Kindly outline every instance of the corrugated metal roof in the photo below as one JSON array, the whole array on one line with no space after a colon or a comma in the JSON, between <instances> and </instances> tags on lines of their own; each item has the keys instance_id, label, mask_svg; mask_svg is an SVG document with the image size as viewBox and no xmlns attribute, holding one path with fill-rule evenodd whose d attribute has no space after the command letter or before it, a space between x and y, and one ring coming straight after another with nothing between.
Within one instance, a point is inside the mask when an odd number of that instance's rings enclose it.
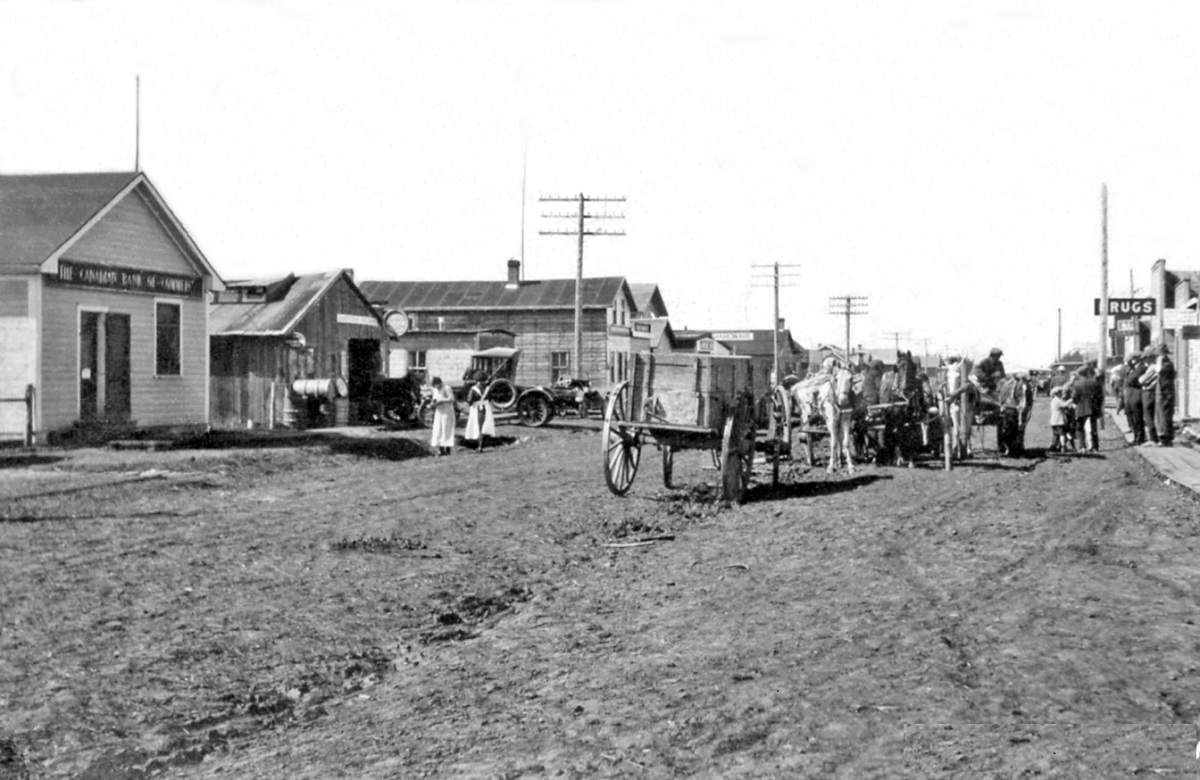
<instances>
[{"instance_id":1,"label":"corrugated metal roof","mask_svg":"<svg viewBox=\"0 0 1200 780\"><path fill-rule=\"evenodd\" d=\"M0 270L34 271L66 241L74 235L139 174L135 172L114 173L0 175Z\"/></svg>"},{"instance_id":2,"label":"corrugated metal roof","mask_svg":"<svg viewBox=\"0 0 1200 780\"><path fill-rule=\"evenodd\" d=\"M387 308L398 308L408 312L427 310L532 309L552 309L573 308L575 299L575 279L554 279L552 280L524 281L512 289L503 281L364 281L358 285L368 299ZM625 282L623 277L598 277L582 279L582 304L584 308L606 308L612 304Z\"/></svg>"},{"instance_id":3,"label":"corrugated metal roof","mask_svg":"<svg viewBox=\"0 0 1200 780\"><path fill-rule=\"evenodd\" d=\"M209 308L209 331L211 336L287 336L305 314L336 281L345 271L332 271L327 273L297 276L283 298L272 302L252 303L212 303Z\"/></svg>"}]
</instances>

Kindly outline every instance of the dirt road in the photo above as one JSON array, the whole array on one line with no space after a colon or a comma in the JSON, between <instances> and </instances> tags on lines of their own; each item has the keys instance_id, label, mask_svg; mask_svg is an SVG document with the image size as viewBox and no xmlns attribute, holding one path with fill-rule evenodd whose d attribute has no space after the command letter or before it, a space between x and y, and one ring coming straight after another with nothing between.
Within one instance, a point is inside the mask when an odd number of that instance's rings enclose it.
<instances>
[{"instance_id":1,"label":"dirt road","mask_svg":"<svg viewBox=\"0 0 1200 780\"><path fill-rule=\"evenodd\" d=\"M595 426L513 429L506 445L444 458L415 457L411 436L349 438L297 447L142 452L78 451L0 458L0 777L481 777L1054 777L1182 776L1194 773L1200 696L1196 500L1156 479L1111 428L1099 457L1000 459L987 454L956 470L862 467L854 477L794 466L778 491L757 483L744 506L722 507L715 500L717 475L706 452L678 456L674 491L662 488L652 448L628 497L614 498L604 486ZM1027 440L1033 449L1049 441L1040 400Z\"/></svg>"}]
</instances>

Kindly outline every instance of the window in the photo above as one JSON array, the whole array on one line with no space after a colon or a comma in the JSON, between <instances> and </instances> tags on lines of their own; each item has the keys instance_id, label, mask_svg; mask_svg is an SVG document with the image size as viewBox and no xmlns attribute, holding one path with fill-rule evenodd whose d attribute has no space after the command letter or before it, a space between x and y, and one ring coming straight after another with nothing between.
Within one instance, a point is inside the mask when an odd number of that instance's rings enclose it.
<instances>
[{"instance_id":1,"label":"window","mask_svg":"<svg viewBox=\"0 0 1200 780\"><path fill-rule=\"evenodd\" d=\"M156 307L155 327L156 331L156 376L178 376L181 372L181 305L176 303L157 302Z\"/></svg>"},{"instance_id":2,"label":"window","mask_svg":"<svg viewBox=\"0 0 1200 780\"><path fill-rule=\"evenodd\" d=\"M570 351L553 351L551 354L551 382L554 383L563 377L570 378L571 370Z\"/></svg>"},{"instance_id":3,"label":"window","mask_svg":"<svg viewBox=\"0 0 1200 780\"><path fill-rule=\"evenodd\" d=\"M427 354L426 350L408 350L408 373L423 381L427 378Z\"/></svg>"}]
</instances>

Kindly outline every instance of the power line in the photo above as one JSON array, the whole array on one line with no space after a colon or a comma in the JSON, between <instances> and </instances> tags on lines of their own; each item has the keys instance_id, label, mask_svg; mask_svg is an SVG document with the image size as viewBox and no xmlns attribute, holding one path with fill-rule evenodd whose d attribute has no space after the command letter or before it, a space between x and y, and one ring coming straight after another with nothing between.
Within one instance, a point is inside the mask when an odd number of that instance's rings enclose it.
<instances>
[{"instance_id":1,"label":"power line","mask_svg":"<svg viewBox=\"0 0 1200 780\"><path fill-rule=\"evenodd\" d=\"M830 314L845 317L845 335L846 361L848 365L850 360L851 328L850 324L852 316L866 314L867 296L858 296L848 294L830 297Z\"/></svg>"},{"instance_id":2,"label":"power line","mask_svg":"<svg viewBox=\"0 0 1200 780\"><path fill-rule=\"evenodd\" d=\"M772 375L770 379L770 384L777 384L779 380L779 358L780 354L779 339L779 334L781 327L779 312L779 286L795 286L784 282L798 279L798 273L791 270L799 268L797 264L785 265L774 263L770 265L752 265L752 269L759 269L760 273L756 275L752 272L752 287L764 287L768 285L761 282L768 280L773 289L774 299L774 316L772 332L773 336L773 356ZM761 273L761 269L769 269L769 274L765 275ZM758 280L760 284L754 284L754 280Z\"/></svg>"},{"instance_id":3,"label":"power line","mask_svg":"<svg viewBox=\"0 0 1200 780\"><path fill-rule=\"evenodd\" d=\"M543 213L542 217L548 219L568 219L577 220L577 226L571 229L546 230L538 231L542 235L563 235L576 236L578 240L578 248L575 293L575 314L573 364L574 378L582 378L582 289L584 236L624 236L625 232L601 229L593 230L588 228L587 219L624 219L624 214L595 213L591 214L587 213L587 203L625 202L626 197L589 197L582 193L576 196L543 196L538 199L542 202L573 202L579 205L576 213Z\"/></svg>"}]
</instances>

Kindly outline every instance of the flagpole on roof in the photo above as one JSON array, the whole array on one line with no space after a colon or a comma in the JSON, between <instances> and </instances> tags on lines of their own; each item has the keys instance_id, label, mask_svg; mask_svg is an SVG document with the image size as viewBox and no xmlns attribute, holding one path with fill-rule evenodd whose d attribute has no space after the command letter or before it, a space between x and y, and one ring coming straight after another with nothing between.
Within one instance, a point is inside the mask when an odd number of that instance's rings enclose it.
<instances>
[{"instance_id":1,"label":"flagpole on roof","mask_svg":"<svg viewBox=\"0 0 1200 780\"><path fill-rule=\"evenodd\" d=\"M135 172L140 172L140 74L135 74L135 164L134 168Z\"/></svg>"}]
</instances>

